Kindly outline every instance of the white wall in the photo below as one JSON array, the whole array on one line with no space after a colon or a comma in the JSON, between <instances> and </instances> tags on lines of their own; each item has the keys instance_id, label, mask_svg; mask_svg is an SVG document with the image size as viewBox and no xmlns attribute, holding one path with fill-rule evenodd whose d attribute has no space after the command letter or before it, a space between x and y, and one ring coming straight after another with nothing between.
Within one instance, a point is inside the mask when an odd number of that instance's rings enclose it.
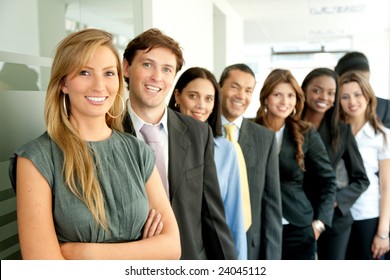
<instances>
[{"instance_id":1,"label":"white wall","mask_svg":"<svg viewBox=\"0 0 390 280\"><path fill-rule=\"evenodd\" d=\"M158 1L160 0L147 0L143 2L144 9L143 20L144 30L153 27L157 27L180 43L183 48L185 62L184 69L195 66L202 66L214 72L213 41L213 4L226 15L226 31L227 35L226 42L226 63L231 64L242 60L243 56L242 50L243 46L243 24L241 19L225 0L198 0L194 1L170 0Z\"/></svg>"},{"instance_id":2,"label":"white wall","mask_svg":"<svg viewBox=\"0 0 390 280\"><path fill-rule=\"evenodd\" d=\"M377 96L385 98L390 98L389 80L390 74L389 45L389 30L380 34L376 33L369 34L353 38L352 43L352 49L356 51L360 51L366 55L369 61L370 67L370 81L373 88Z\"/></svg>"},{"instance_id":3,"label":"white wall","mask_svg":"<svg viewBox=\"0 0 390 280\"><path fill-rule=\"evenodd\" d=\"M229 65L236 63L242 63L245 56L243 51L244 47L244 37L243 22L241 18L237 13L225 0L214 0L214 5L225 15L226 19L226 27L225 34L226 38L225 47L225 52L226 56L225 61L225 65L217 65L215 70L215 74L218 80L224 68Z\"/></svg>"},{"instance_id":4,"label":"white wall","mask_svg":"<svg viewBox=\"0 0 390 280\"><path fill-rule=\"evenodd\" d=\"M201 66L212 70L213 64L213 31L212 27L213 21L213 11L212 2L207 0L190 1L174 0L166 0L162 1L156 0L147 1L151 7L152 12L144 15L144 30L153 27L159 28L166 34L179 42L182 47L185 61L184 69L194 66Z\"/></svg>"},{"instance_id":5,"label":"white wall","mask_svg":"<svg viewBox=\"0 0 390 280\"><path fill-rule=\"evenodd\" d=\"M153 27L161 29L164 33L178 41L182 47L185 63L182 70L177 77L186 69L196 66L204 67L213 72L218 80L221 73L224 67L230 64L238 62L242 62L243 56L243 24L241 19L225 0L216 0L212 1L206 0L187 1L177 0L166 0L162 1L156 0L147 0L142 3L144 8L143 19L143 30ZM217 65L215 68L214 59L214 43L213 39L214 9L214 4L226 17L226 47L225 51L226 55L225 61L226 65ZM213 71L218 67L218 73ZM167 96L167 103L170 97L171 96Z\"/></svg>"}]
</instances>

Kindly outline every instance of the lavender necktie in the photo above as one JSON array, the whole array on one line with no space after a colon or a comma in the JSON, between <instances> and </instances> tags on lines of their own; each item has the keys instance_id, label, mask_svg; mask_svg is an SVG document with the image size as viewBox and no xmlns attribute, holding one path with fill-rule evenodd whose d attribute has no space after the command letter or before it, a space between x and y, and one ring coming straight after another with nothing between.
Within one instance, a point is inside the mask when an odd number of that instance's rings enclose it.
<instances>
[{"instance_id":1,"label":"lavender necktie","mask_svg":"<svg viewBox=\"0 0 390 280\"><path fill-rule=\"evenodd\" d=\"M145 141L154 151L156 156L156 165L160 175L163 184L168 197L169 199L169 193L167 175L165 163L165 159L163 147L161 141L160 131L162 128L161 124L156 126L144 124L140 131L144 137Z\"/></svg>"}]
</instances>

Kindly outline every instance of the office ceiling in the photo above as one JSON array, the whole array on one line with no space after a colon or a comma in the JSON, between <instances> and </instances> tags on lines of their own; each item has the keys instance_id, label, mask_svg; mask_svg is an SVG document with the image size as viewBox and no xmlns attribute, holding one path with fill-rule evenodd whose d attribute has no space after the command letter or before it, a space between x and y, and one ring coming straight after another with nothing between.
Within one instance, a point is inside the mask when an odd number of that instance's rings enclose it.
<instances>
[{"instance_id":1,"label":"office ceiling","mask_svg":"<svg viewBox=\"0 0 390 280\"><path fill-rule=\"evenodd\" d=\"M268 42L272 43L281 42L294 42L298 41L315 42L319 42L349 38L356 34L363 34L377 32L382 32L389 29L389 1L385 0L270 0L227 0L244 20L244 35L246 44L254 44Z\"/></svg>"},{"instance_id":2,"label":"office ceiling","mask_svg":"<svg viewBox=\"0 0 390 280\"><path fill-rule=\"evenodd\" d=\"M311 48L316 45L334 45L334 49L341 48L350 43L352 37L357 34L363 34L382 33L389 30L389 19L390 9L388 0L226 0L237 12L242 17L244 24L244 42L246 46L268 43L276 47L284 45L298 45L302 48ZM105 0L59 0L68 4L67 15L76 20L82 19L87 22L95 22L97 26L111 26L121 34L128 34L128 26L133 24L133 4L131 0L116 0L112 3Z\"/></svg>"}]
</instances>

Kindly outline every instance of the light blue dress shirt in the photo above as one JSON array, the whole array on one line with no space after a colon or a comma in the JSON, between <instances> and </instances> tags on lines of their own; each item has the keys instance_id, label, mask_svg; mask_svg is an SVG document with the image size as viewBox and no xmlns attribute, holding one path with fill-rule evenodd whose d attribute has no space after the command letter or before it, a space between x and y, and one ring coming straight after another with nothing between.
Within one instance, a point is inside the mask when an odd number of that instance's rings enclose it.
<instances>
[{"instance_id":1,"label":"light blue dress shirt","mask_svg":"<svg viewBox=\"0 0 390 280\"><path fill-rule=\"evenodd\" d=\"M231 230L237 252L238 259L243 260L247 260L247 242L246 233L244 225L243 213L241 195L238 160L233 144L223 137L214 137L214 156L221 193L221 194L225 209L226 220L228 225Z\"/></svg>"}]
</instances>

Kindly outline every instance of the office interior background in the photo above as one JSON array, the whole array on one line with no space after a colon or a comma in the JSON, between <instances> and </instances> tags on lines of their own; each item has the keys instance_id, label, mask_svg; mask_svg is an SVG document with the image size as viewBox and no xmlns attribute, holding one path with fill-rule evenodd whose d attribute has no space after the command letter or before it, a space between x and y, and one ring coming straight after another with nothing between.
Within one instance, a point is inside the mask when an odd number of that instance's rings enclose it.
<instances>
[{"instance_id":1,"label":"office interior background","mask_svg":"<svg viewBox=\"0 0 390 280\"><path fill-rule=\"evenodd\" d=\"M259 105L258 98L262 82L273 68L289 68L299 82L314 67L334 67L340 57L346 52L355 50L365 53L369 59L371 70L371 83L377 95L389 99L389 52L389 16L390 12L389 1L377 0L170 0L0 0L0 180L0 259L20 259L16 220L15 195L8 177L8 158L17 147L38 136L45 130L43 115L45 92L48 83L52 58L56 46L63 37L71 32L90 27L105 29L114 34L118 50L122 53L127 44L134 36L151 27L156 27L175 39L181 44L186 62L182 71L192 66L200 66L211 70L218 79L224 67L230 64L240 62L247 63L255 71L257 82L252 103L247 112L246 117L253 117Z\"/></svg>"}]
</instances>

